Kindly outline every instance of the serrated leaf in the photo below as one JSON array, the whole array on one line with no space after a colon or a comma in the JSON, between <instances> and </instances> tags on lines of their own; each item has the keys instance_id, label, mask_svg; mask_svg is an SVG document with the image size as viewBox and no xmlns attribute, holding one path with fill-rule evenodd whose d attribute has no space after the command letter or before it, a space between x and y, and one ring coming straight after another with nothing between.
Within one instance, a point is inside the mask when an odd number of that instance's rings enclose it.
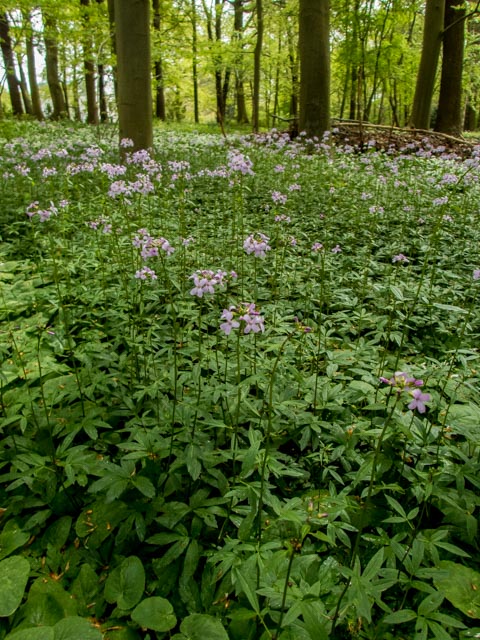
<instances>
[{"instance_id":1,"label":"serrated leaf","mask_svg":"<svg viewBox=\"0 0 480 640\"><path fill-rule=\"evenodd\" d=\"M14 613L21 603L30 572L30 565L27 559L20 556L13 556L0 561L0 617L8 617Z\"/></svg>"},{"instance_id":2,"label":"serrated leaf","mask_svg":"<svg viewBox=\"0 0 480 640\"><path fill-rule=\"evenodd\" d=\"M166 632L173 628L177 623L177 619L173 612L173 608L167 599L159 597L151 597L143 600L136 606L131 615L132 619L143 628L147 628L160 632ZM207 640L204 636L203 640Z\"/></svg>"},{"instance_id":3,"label":"serrated leaf","mask_svg":"<svg viewBox=\"0 0 480 640\"><path fill-rule=\"evenodd\" d=\"M192 614L185 618L180 627L181 632L185 635L188 640L228 640L228 635L220 620L212 616L204 614Z\"/></svg>"}]
</instances>

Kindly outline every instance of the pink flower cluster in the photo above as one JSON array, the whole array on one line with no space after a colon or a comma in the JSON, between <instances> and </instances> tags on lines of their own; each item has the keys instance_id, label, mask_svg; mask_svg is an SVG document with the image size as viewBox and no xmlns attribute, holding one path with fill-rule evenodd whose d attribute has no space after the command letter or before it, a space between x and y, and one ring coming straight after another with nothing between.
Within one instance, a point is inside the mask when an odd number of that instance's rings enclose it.
<instances>
[{"instance_id":1,"label":"pink flower cluster","mask_svg":"<svg viewBox=\"0 0 480 640\"><path fill-rule=\"evenodd\" d=\"M218 270L216 273L211 270L198 270L190 276L194 283L194 287L191 289L190 294L201 298L206 294L215 294L215 288L225 286L228 275L226 271ZM237 277L236 273L232 271L229 276L233 279Z\"/></svg>"},{"instance_id":2,"label":"pink flower cluster","mask_svg":"<svg viewBox=\"0 0 480 640\"><path fill-rule=\"evenodd\" d=\"M394 387L399 394L403 392L407 393L414 399L408 404L408 408L412 411L416 409L420 413L426 413L426 403L432 399L429 393L422 393L421 388L424 383L422 379L417 379L408 375L407 373L399 371L391 378L380 377L380 381L393 387Z\"/></svg>"},{"instance_id":3,"label":"pink flower cluster","mask_svg":"<svg viewBox=\"0 0 480 640\"><path fill-rule=\"evenodd\" d=\"M255 257L264 258L266 257L266 252L272 250L268 243L270 238L262 233L258 233L249 235L244 242L243 247L247 254L251 254L254 253Z\"/></svg>"},{"instance_id":4,"label":"pink flower cluster","mask_svg":"<svg viewBox=\"0 0 480 640\"><path fill-rule=\"evenodd\" d=\"M151 257L157 257L159 254L159 249L162 249L169 257L175 250L166 239L162 237L158 238L155 238L150 235L146 229L143 228L139 229L132 242L133 245L141 250L141 257L145 260Z\"/></svg>"},{"instance_id":5,"label":"pink flower cluster","mask_svg":"<svg viewBox=\"0 0 480 640\"><path fill-rule=\"evenodd\" d=\"M220 329L228 336L232 330L239 328L243 322L243 334L265 332L264 319L256 309L255 303L243 303L239 308L232 305L227 309L224 309L220 318L225 321L220 325Z\"/></svg>"}]
</instances>

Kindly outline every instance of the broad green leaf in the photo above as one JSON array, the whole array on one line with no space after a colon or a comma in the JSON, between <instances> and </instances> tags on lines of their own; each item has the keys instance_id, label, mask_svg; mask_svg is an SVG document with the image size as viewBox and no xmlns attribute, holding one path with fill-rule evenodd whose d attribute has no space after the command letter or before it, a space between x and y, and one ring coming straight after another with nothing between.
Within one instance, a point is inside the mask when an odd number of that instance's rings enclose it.
<instances>
[{"instance_id":1,"label":"broad green leaf","mask_svg":"<svg viewBox=\"0 0 480 640\"><path fill-rule=\"evenodd\" d=\"M417 615L415 611L408 609L404 609L392 613L387 615L382 621L388 624L400 624L411 621L417 618Z\"/></svg>"},{"instance_id":2,"label":"broad green leaf","mask_svg":"<svg viewBox=\"0 0 480 640\"><path fill-rule=\"evenodd\" d=\"M22 606L21 612L23 620L33 626L52 626L60 620L66 617L77 615L77 607L76 602L73 596L65 591L60 583L49 577L42 577L37 579L30 588L26 604Z\"/></svg>"},{"instance_id":3,"label":"broad green leaf","mask_svg":"<svg viewBox=\"0 0 480 640\"><path fill-rule=\"evenodd\" d=\"M99 629L95 628L87 619L76 616L64 618L54 625L54 640L102 640L102 634Z\"/></svg>"},{"instance_id":4,"label":"broad green leaf","mask_svg":"<svg viewBox=\"0 0 480 640\"><path fill-rule=\"evenodd\" d=\"M177 620L173 612L173 608L167 599L159 597L152 597L145 599L136 606L131 615L132 619L143 628L147 628L160 632L165 632L170 630L177 624ZM205 635L203 640L206 640Z\"/></svg>"},{"instance_id":5,"label":"broad green leaf","mask_svg":"<svg viewBox=\"0 0 480 640\"><path fill-rule=\"evenodd\" d=\"M453 605L469 617L477 619L480 618L480 573L463 565L448 561L441 561L438 567L439 571L438 576L433 578L434 585Z\"/></svg>"},{"instance_id":6,"label":"broad green leaf","mask_svg":"<svg viewBox=\"0 0 480 640\"><path fill-rule=\"evenodd\" d=\"M77 535L81 538L86 538L86 544L94 549L98 547L126 517L128 512L128 508L126 504L120 501L106 503L102 500L94 503L84 510L80 515L76 522L75 528Z\"/></svg>"},{"instance_id":7,"label":"broad green leaf","mask_svg":"<svg viewBox=\"0 0 480 640\"><path fill-rule=\"evenodd\" d=\"M18 548L21 547L27 543L30 537L29 533L23 531L16 526L11 529L5 529L0 535L0 560L5 558Z\"/></svg>"},{"instance_id":8,"label":"broad green leaf","mask_svg":"<svg viewBox=\"0 0 480 640\"><path fill-rule=\"evenodd\" d=\"M27 559L20 556L12 556L0 562L0 617L6 617L12 615L19 606L22 600L27 582L30 572L30 565Z\"/></svg>"},{"instance_id":9,"label":"broad green leaf","mask_svg":"<svg viewBox=\"0 0 480 640\"><path fill-rule=\"evenodd\" d=\"M54 629L50 625L45 627L34 627L15 631L9 634L4 640L54 640Z\"/></svg>"},{"instance_id":10,"label":"broad green leaf","mask_svg":"<svg viewBox=\"0 0 480 640\"><path fill-rule=\"evenodd\" d=\"M228 635L220 620L212 616L204 614L192 614L185 618L180 627L181 632L185 635L188 640L228 640Z\"/></svg>"},{"instance_id":11,"label":"broad green leaf","mask_svg":"<svg viewBox=\"0 0 480 640\"><path fill-rule=\"evenodd\" d=\"M118 607L122 609L130 609L136 605L140 600L143 594L145 586L145 573L142 562L135 555L125 559L120 566L115 568L109 575L105 584L105 599L111 603L117 603Z\"/></svg>"}]
</instances>

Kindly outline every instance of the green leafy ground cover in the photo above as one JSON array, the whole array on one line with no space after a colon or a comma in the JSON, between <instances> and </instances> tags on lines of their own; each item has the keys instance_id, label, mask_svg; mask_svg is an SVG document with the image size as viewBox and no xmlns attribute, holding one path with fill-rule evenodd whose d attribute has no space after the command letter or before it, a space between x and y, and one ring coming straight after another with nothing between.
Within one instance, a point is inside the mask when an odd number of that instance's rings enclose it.
<instances>
[{"instance_id":1,"label":"green leafy ground cover","mask_svg":"<svg viewBox=\"0 0 480 640\"><path fill-rule=\"evenodd\" d=\"M0 639L16 640L136 640L142 638L184 640L320 640L324 638L480 638L480 562L478 524L480 502L479 273L480 148L463 160L434 147L407 147L399 153L378 152L372 139L365 154L324 140L289 140L275 131L255 138L159 132L154 155L129 153L121 163L112 134L87 129L32 125L4 125L0 168L1 244Z\"/></svg>"}]
</instances>

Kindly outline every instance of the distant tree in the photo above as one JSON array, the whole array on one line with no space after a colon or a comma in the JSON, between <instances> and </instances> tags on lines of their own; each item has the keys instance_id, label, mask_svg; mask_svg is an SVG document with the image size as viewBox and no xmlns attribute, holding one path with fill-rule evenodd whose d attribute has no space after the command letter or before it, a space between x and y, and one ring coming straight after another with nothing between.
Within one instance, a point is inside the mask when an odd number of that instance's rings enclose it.
<instances>
[{"instance_id":1,"label":"distant tree","mask_svg":"<svg viewBox=\"0 0 480 640\"><path fill-rule=\"evenodd\" d=\"M93 58L93 49L89 9L90 9L90 0L80 0L80 4L82 8L83 32L83 46L84 68L85 88L87 107L87 123L95 125L99 123L99 118L98 107L96 98L95 75L95 64Z\"/></svg>"},{"instance_id":2,"label":"distant tree","mask_svg":"<svg viewBox=\"0 0 480 640\"><path fill-rule=\"evenodd\" d=\"M17 116L24 113L20 88L20 84L15 71L15 61L7 13L0 11L0 44L6 73L6 77L9 90L10 100L13 114Z\"/></svg>"},{"instance_id":3,"label":"distant tree","mask_svg":"<svg viewBox=\"0 0 480 640\"><path fill-rule=\"evenodd\" d=\"M162 58L159 52L157 53L154 60L155 80L155 116L164 122L166 118L165 101L163 70ZM160 38L161 22L162 14L160 0L152 0L153 16L153 26L156 37Z\"/></svg>"},{"instance_id":4,"label":"distant tree","mask_svg":"<svg viewBox=\"0 0 480 640\"><path fill-rule=\"evenodd\" d=\"M462 93L462 82L465 36L465 26L466 8L464 2L459 0L446 0L446 5L444 23L445 27L443 35L443 49L441 73L440 91L435 130L452 135L461 135L463 128Z\"/></svg>"},{"instance_id":5,"label":"distant tree","mask_svg":"<svg viewBox=\"0 0 480 640\"><path fill-rule=\"evenodd\" d=\"M45 55L45 61L47 77L47 81L52 102L52 119L58 119L68 116L67 105L59 74L59 66L57 36L57 21L50 9L43 12Z\"/></svg>"},{"instance_id":6,"label":"distant tree","mask_svg":"<svg viewBox=\"0 0 480 640\"><path fill-rule=\"evenodd\" d=\"M310 135L321 135L330 128L330 64L329 41L329 20L330 4L329 0L300 0L299 9L299 41L300 63L300 108L299 129Z\"/></svg>"},{"instance_id":7,"label":"distant tree","mask_svg":"<svg viewBox=\"0 0 480 640\"><path fill-rule=\"evenodd\" d=\"M152 106L150 56L150 0L115 0L115 14L117 61L118 99L118 108L120 135L120 140L128 138L134 142L134 150L151 148L153 144Z\"/></svg>"},{"instance_id":8,"label":"distant tree","mask_svg":"<svg viewBox=\"0 0 480 640\"><path fill-rule=\"evenodd\" d=\"M257 32L254 50L253 88L252 97L252 126L254 132L258 132L259 128L260 85L261 69L261 59L263 43L264 27L263 0L256 0L256 12Z\"/></svg>"},{"instance_id":9,"label":"distant tree","mask_svg":"<svg viewBox=\"0 0 480 640\"><path fill-rule=\"evenodd\" d=\"M445 0L426 0L426 4L421 55L417 76L414 98L409 124L413 127L423 129L428 129L430 125L431 111L435 82L442 41L442 34L444 26Z\"/></svg>"},{"instance_id":10,"label":"distant tree","mask_svg":"<svg viewBox=\"0 0 480 640\"><path fill-rule=\"evenodd\" d=\"M27 61L28 76L32 106L33 115L40 121L44 119L39 89L37 79L35 52L33 33L33 30L30 13L29 11L22 11L23 24L23 28L25 32L25 38Z\"/></svg>"}]
</instances>

